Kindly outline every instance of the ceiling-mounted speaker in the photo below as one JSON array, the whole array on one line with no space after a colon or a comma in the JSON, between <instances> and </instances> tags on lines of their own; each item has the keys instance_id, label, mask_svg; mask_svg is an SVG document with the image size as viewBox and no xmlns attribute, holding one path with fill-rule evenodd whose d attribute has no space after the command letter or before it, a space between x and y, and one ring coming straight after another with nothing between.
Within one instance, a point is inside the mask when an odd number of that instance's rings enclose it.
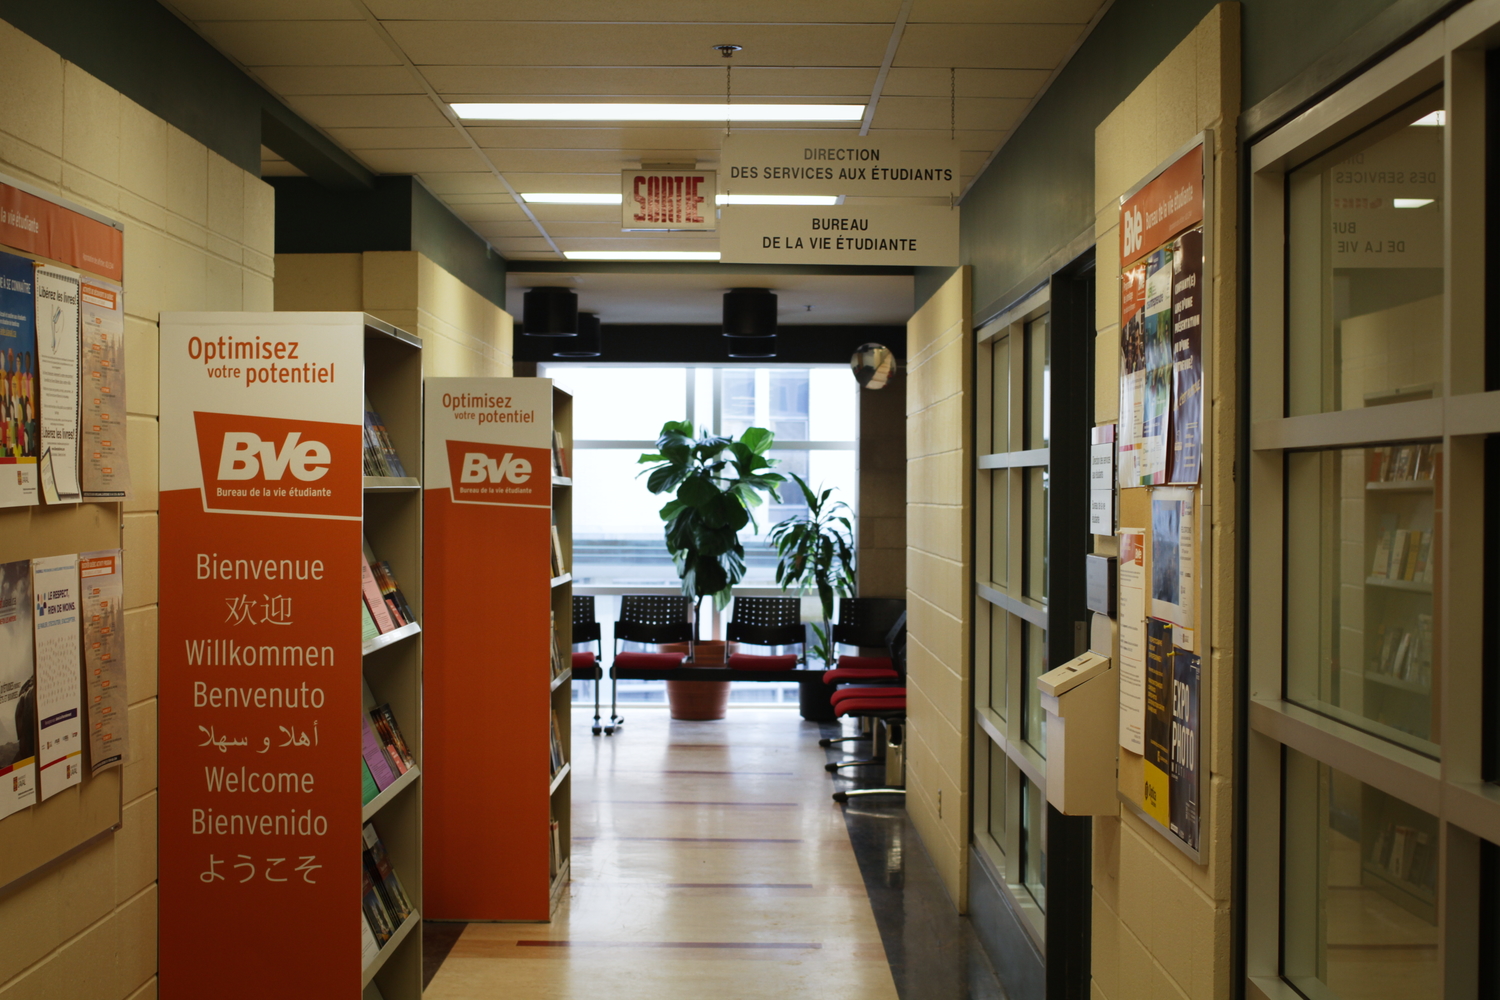
<instances>
[{"instance_id":1,"label":"ceiling-mounted speaker","mask_svg":"<svg viewBox=\"0 0 1500 1000\"><path fill-rule=\"evenodd\" d=\"M776 338L772 336L747 337L726 335L725 340L728 347L727 356L732 359L767 359L776 357Z\"/></svg>"},{"instance_id":2,"label":"ceiling-mounted speaker","mask_svg":"<svg viewBox=\"0 0 1500 1000\"><path fill-rule=\"evenodd\" d=\"M597 314L582 312L578 314L578 331L576 337L559 343L559 349L553 352L553 356L559 358L592 358L601 356L601 323Z\"/></svg>"},{"instance_id":3,"label":"ceiling-mounted speaker","mask_svg":"<svg viewBox=\"0 0 1500 1000\"><path fill-rule=\"evenodd\" d=\"M526 336L549 337L574 337L578 332L578 296L570 289L559 287L537 287L524 293L523 320L523 331Z\"/></svg>"},{"instance_id":4,"label":"ceiling-mounted speaker","mask_svg":"<svg viewBox=\"0 0 1500 1000\"><path fill-rule=\"evenodd\" d=\"M777 295L766 289L732 289L723 295L723 332L726 337L755 338L773 337L777 329Z\"/></svg>"}]
</instances>

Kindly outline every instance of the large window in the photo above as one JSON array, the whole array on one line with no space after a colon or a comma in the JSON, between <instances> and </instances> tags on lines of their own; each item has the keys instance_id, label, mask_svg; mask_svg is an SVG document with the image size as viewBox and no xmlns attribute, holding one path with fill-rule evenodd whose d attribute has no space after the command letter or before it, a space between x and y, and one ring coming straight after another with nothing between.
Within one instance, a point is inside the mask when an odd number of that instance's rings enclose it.
<instances>
[{"instance_id":1,"label":"large window","mask_svg":"<svg viewBox=\"0 0 1500 1000\"><path fill-rule=\"evenodd\" d=\"M543 365L540 371L574 396L573 507L574 593L594 595L608 650L619 594L680 592L679 580L665 547L659 510L669 498L649 493L637 458L651 451L662 426L667 420L691 420L700 431L737 436L750 426L766 427L777 435L771 455L779 472L794 472L815 488L833 488L837 497L856 509L857 386L845 367L696 367L600 366L572 363ZM747 527L740 535L747 556L747 574L739 594L779 594L774 582L775 556L766 539L770 525L807 508L799 490L790 480L780 492L780 502L770 502L752 511L759 531ZM737 684L731 690L731 700L796 704L797 685ZM621 681L620 699L638 703L664 703L664 682ZM591 686L575 683L575 699L593 702ZM718 615L702 634L719 627Z\"/></svg>"},{"instance_id":2,"label":"large window","mask_svg":"<svg viewBox=\"0 0 1500 1000\"><path fill-rule=\"evenodd\" d=\"M1441 26L1251 147L1250 390L1248 650L1249 654L1247 967L1249 996L1324 999L1471 996L1479 974L1480 843L1500 839L1500 797L1482 783L1484 744L1500 722L1484 712L1485 435L1500 429L1500 399L1484 383L1485 58Z\"/></svg>"}]
</instances>

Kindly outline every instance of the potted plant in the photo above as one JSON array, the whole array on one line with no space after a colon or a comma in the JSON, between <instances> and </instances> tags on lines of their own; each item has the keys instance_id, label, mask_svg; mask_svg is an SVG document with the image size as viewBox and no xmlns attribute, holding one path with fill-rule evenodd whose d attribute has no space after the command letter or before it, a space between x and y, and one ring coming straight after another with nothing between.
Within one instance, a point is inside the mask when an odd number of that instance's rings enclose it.
<instances>
[{"instance_id":1,"label":"potted plant","mask_svg":"<svg viewBox=\"0 0 1500 1000\"><path fill-rule=\"evenodd\" d=\"M757 529L751 510L764 502L763 493L776 497L776 487L786 479L770 469L774 461L766 457L775 435L763 428L749 427L737 438L704 433L696 437L690 421L665 422L653 453L640 456L651 493L673 495L661 510L666 544L682 583L683 593L693 600L696 637L703 599L711 596L718 608L725 607L745 572L744 550L737 533L748 524ZM673 718L722 718L728 697L727 682L667 682ZM695 709L679 704L689 694L709 695L717 703ZM700 644L694 639L694 660Z\"/></svg>"},{"instance_id":2,"label":"potted plant","mask_svg":"<svg viewBox=\"0 0 1500 1000\"><path fill-rule=\"evenodd\" d=\"M807 512L786 518L773 527L769 536L778 556L776 582L786 591L794 588L800 596L816 590L822 615L821 624L813 623L813 629L816 640L810 652L828 666L832 663L831 623L834 597L852 597L855 585L853 532L850 507L840 500L831 500L832 488L815 492L796 473L790 473L806 500Z\"/></svg>"}]
</instances>

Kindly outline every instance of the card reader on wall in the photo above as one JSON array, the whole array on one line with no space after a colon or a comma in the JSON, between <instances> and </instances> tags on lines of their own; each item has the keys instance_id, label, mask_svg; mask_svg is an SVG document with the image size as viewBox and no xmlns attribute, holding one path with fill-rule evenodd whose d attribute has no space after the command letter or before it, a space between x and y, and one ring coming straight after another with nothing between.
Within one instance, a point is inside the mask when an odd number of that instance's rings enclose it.
<instances>
[{"instance_id":1,"label":"card reader on wall","mask_svg":"<svg viewBox=\"0 0 1500 1000\"><path fill-rule=\"evenodd\" d=\"M1114 815L1118 811L1116 767L1116 745L1118 741L1118 682L1109 657L1089 651L1038 677L1036 682L1047 717L1048 772L1046 785L1048 802L1065 815Z\"/></svg>"}]
</instances>

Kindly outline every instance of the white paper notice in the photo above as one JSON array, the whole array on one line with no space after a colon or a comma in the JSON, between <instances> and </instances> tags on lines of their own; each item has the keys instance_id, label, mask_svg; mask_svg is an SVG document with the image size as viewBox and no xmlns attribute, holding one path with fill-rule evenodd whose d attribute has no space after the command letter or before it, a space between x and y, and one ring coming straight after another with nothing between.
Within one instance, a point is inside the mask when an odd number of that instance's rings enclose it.
<instances>
[{"instance_id":1,"label":"white paper notice","mask_svg":"<svg viewBox=\"0 0 1500 1000\"><path fill-rule=\"evenodd\" d=\"M34 673L34 637L30 560L0 564L0 819L36 802L36 691Z\"/></svg>"},{"instance_id":2,"label":"white paper notice","mask_svg":"<svg viewBox=\"0 0 1500 1000\"><path fill-rule=\"evenodd\" d=\"M69 555L33 559L33 582L35 605L37 716L39 721L38 754L40 796L43 800L81 781L82 755L79 638L80 619L77 556Z\"/></svg>"},{"instance_id":3,"label":"white paper notice","mask_svg":"<svg viewBox=\"0 0 1500 1000\"><path fill-rule=\"evenodd\" d=\"M1152 552L1151 615L1189 629L1195 628L1193 614L1193 594L1196 583L1194 533L1194 491L1189 488L1159 488L1152 492Z\"/></svg>"},{"instance_id":4,"label":"white paper notice","mask_svg":"<svg viewBox=\"0 0 1500 1000\"><path fill-rule=\"evenodd\" d=\"M1144 754L1146 632L1145 627L1144 532L1139 529L1123 529L1119 532L1120 546L1117 597L1118 604L1119 668L1120 693L1119 704L1119 745L1136 754Z\"/></svg>"},{"instance_id":5,"label":"white paper notice","mask_svg":"<svg viewBox=\"0 0 1500 1000\"><path fill-rule=\"evenodd\" d=\"M125 349L123 299L120 285L85 277L80 282L81 344L81 482L84 499L131 500L127 445L124 353Z\"/></svg>"},{"instance_id":6,"label":"white paper notice","mask_svg":"<svg viewBox=\"0 0 1500 1000\"><path fill-rule=\"evenodd\" d=\"M90 753L89 764L92 775L111 767L122 765L129 753L126 675L123 611L123 582L120 549L81 553L79 564L85 671L84 680Z\"/></svg>"},{"instance_id":7,"label":"white paper notice","mask_svg":"<svg viewBox=\"0 0 1500 1000\"><path fill-rule=\"evenodd\" d=\"M79 395L79 275L74 271L43 265L36 270L36 334L40 360L39 371L41 383L41 476L44 498L48 503L81 501L78 471L78 448L80 417Z\"/></svg>"}]
</instances>

